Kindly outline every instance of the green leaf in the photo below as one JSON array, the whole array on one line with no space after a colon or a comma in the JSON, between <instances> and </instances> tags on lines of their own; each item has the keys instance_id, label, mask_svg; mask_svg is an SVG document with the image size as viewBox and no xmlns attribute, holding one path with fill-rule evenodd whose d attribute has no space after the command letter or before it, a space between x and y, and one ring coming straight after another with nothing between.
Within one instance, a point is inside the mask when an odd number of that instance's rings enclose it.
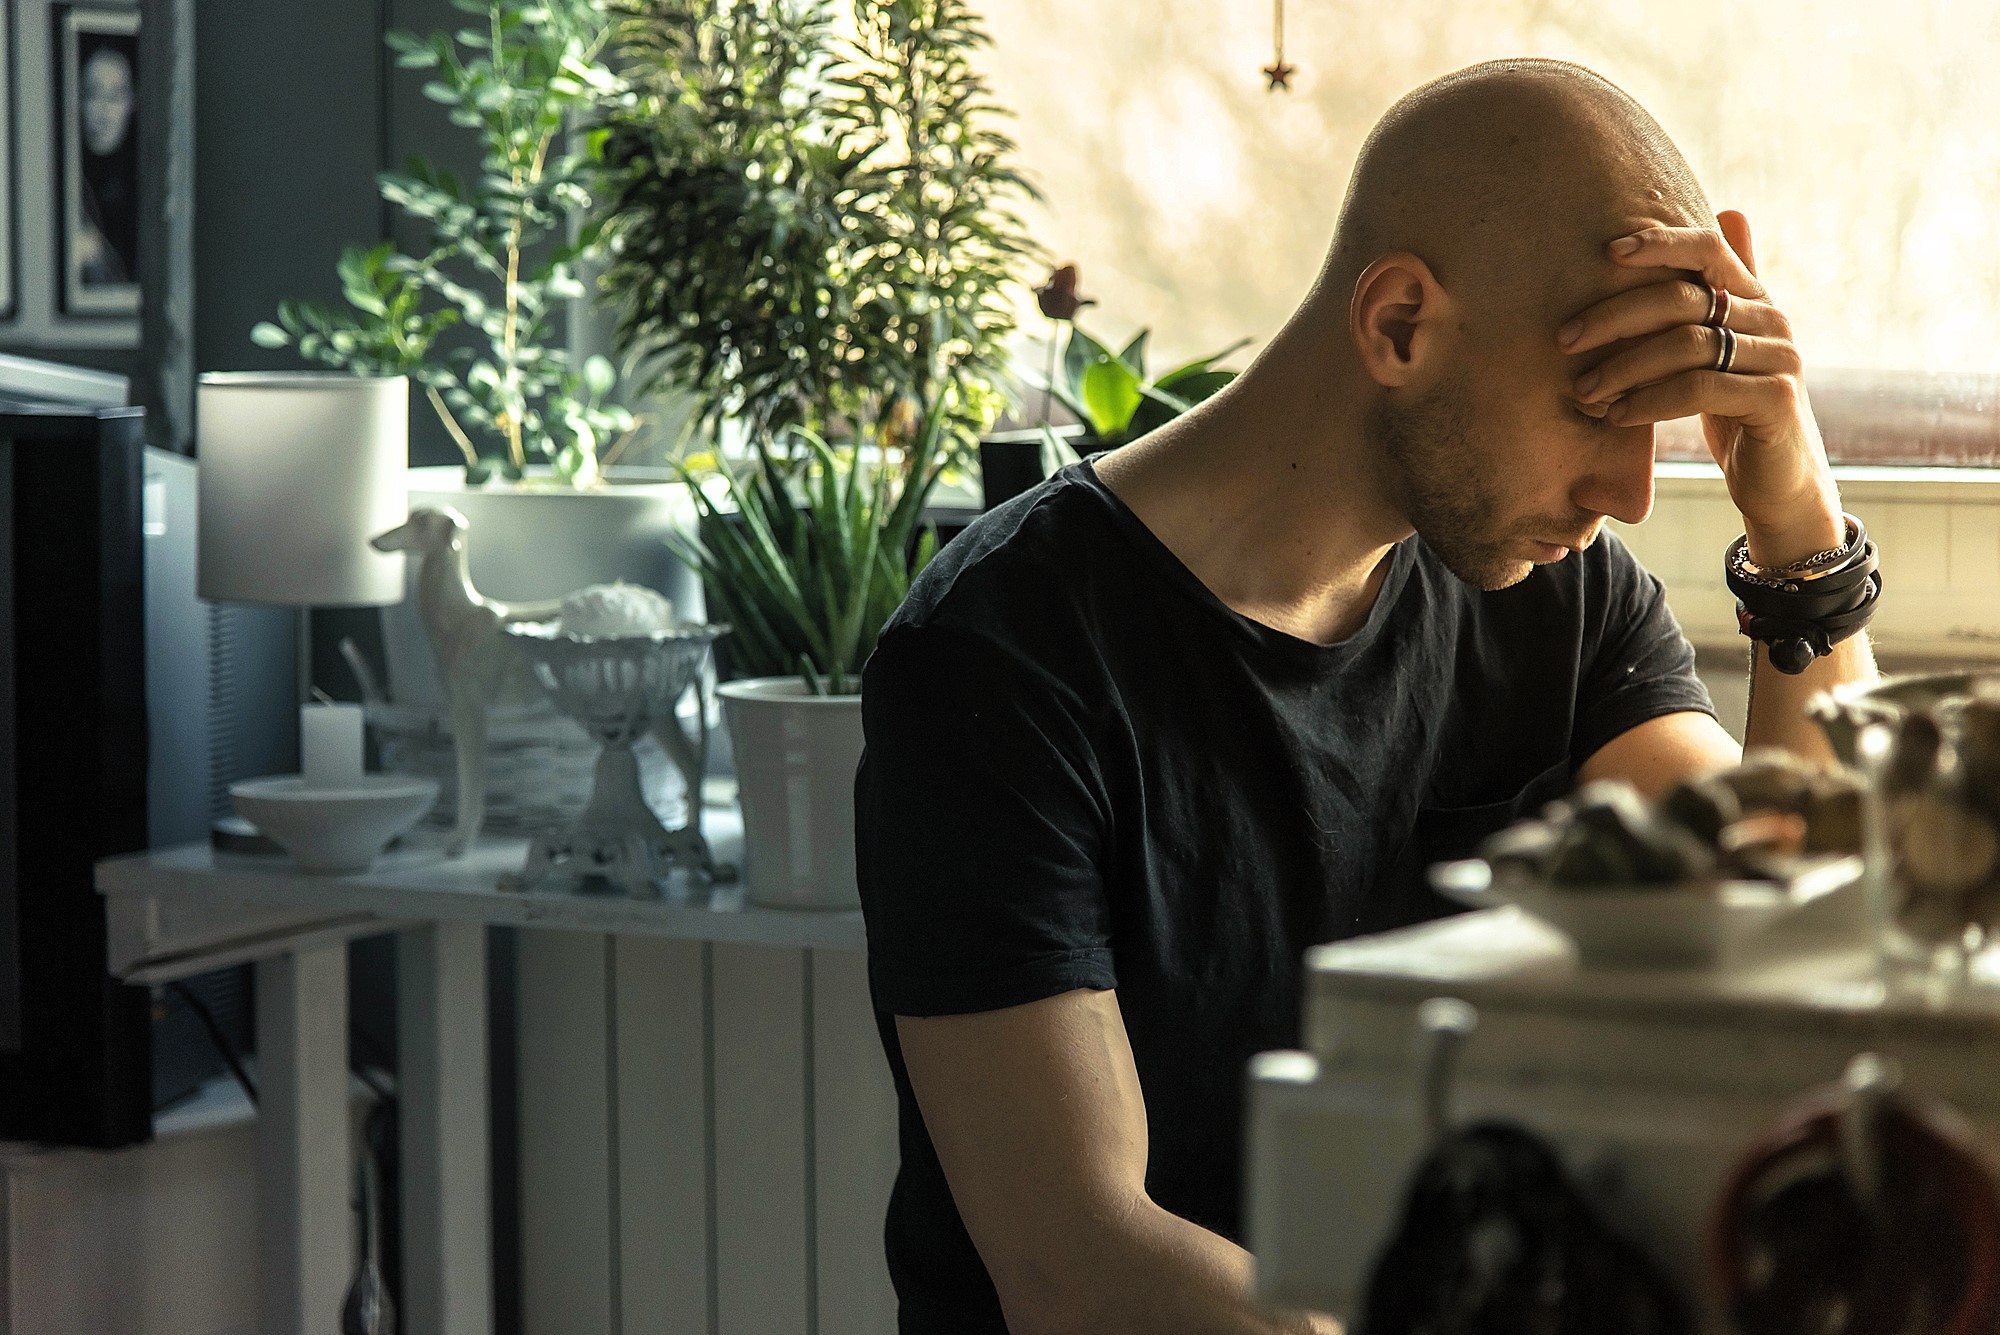
<instances>
[{"instance_id":1,"label":"green leaf","mask_svg":"<svg viewBox=\"0 0 2000 1335\"><path fill-rule=\"evenodd\" d=\"M274 349L289 346L293 341L290 335L282 328L270 322L258 322L250 332L250 338L255 345L269 349Z\"/></svg>"},{"instance_id":2,"label":"green leaf","mask_svg":"<svg viewBox=\"0 0 2000 1335\"><path fill-rule=\"evenodd\" d=\"M585 359L582 370L583 381L592 399L600 399L609 394L615 386L617 377L616 369L608 359L601 355L593 355Z\"/></svg>"},{"instance_id":3,"label":"green leaf","mask_svg":"<svg viewBox=\"0 0 2000 1335\"><path fill-rule=\"evenodd\" d=\"M1141 329L1119 354L1119 358L1139 377L1143 380L1145 373L1145 355L1150 333L1150 329Z\"/></svg>"},{"instance_id":4,"label":"green leaf","mask_svg":"<svg viewBox=\"0 0 2000 1335\"><path fill-rule=\"evenodd\" d=\"M1080 388L1088 424L1099 438L1109 441L1122 436L1142 398L1139 376L1124 361L1107 359L1090 364L1084 371Z\"/></svg>"},{"instance_id":5,"label":"green leaf","mask_svg":"<svg viewBox=\"0 0 2000 1335\"><path fill-rule=\"evenodd\" d=\"M1186 363L1162 375L1154 382L1162 388L1168 388L1180 377L1209 370L1214 364L1251 343L1251 338L1240 338L1217 352Z\"/></svg>"},{"instance_id":6,"label":"green leaf","mask_svg":"<svg viewBox=\"0 0 2000 1335\"><path fill-rule=\"evenodd\" d=\"M1191 406L1203 401L1237 378L1239 372L1227 370L1186 370L1172 376L1164 377L1153 385L1155 389Z\"/></svg>"},{"instance_id":7,"label":"green leaf","mask_svg":"<svg viewBox=\"0 0 2000 1335\"><path fill-rule=\"evenodd\" d=\"M815 668L809 656L801 654L798 658L799 675L804 679L812 695L819 697L826 697L832 693L821 675Z\"/></svg>"},{"instance_id":8,"label":"green leaf","mask_svg":"<svg viewBox=\"0 0 2000 1335\"><path fill-rule=\"evenodd\" d=\"M1099 342L1073 324L1070 337L1063 356L1065 381L1073 393L1081 394L1083 376L1090 365L1100 362L1112 360L1112 354Z\"/></svg>"}]
</instances>

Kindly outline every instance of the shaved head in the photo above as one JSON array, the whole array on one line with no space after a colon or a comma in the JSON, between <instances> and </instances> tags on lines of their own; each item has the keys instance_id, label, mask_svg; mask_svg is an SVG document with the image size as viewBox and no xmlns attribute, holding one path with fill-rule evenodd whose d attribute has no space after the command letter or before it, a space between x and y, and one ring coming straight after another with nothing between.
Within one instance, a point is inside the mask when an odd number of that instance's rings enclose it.
<instances>
[{"instance_id":1,"label":"shaved head","mask_svg":"<svg viewBox=\"0 0 2000 1335\"><path fill-rule=\"evenodd\" d=\"M1476 64L1417 88L1395 104L1372 131L1357 158L1324 278L1329 294L1342 303L1369 262L1389 251L1408 251L1427 261L1439 281L1478 313L1548 318L1570 296L1564 278L1601 259L1603 243L1620 231L1620 219L1638 209L1679 225L1712 225L1708 201L1688 164L1655 119L1623 90L1581 66L1545 59L1513 59Z\"/></svg>"},{"instance_id":2,"label":"shaved head","mask_svg":"<svg viewBox=\"0 0 2000 1335\"><path fill-rule=\"evenodd\" d=\"M1685 159L1653 117L1621 89L1581 66L1541 58L1476 64L1420 87L1398 101L1372 131L1358 155L1331 250L1313 293L1296 315L1312 338L1347 333L1334 356L1361 368L1362 423L1377 487L1455 575L1490 590L1516 582L1534 568L1525 553L1586 545L1611 507L1639 516L1650 506L1652 428L1621 433L1580 415L1564 396L1577 369L1557 349L1556 329L1579 310L1625 288L1667 276L1620 269L1605 251L1610 240L1648 226L1715 226L1706 196ZM1565 437L1579 438L1567 457L1588 469L1582 495L1552 495L1539 479L1558 471L1541 464ZM1596 478L1618 476L1617 503Z\"/></svg>"}]
</instances>

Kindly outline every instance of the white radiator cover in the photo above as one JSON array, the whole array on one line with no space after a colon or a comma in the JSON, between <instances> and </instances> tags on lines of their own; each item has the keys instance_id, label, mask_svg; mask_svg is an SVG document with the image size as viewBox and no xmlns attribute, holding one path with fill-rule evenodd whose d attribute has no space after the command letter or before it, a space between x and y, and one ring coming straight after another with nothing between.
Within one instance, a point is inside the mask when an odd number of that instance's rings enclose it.
<instances>
[{"instance_id":1,"label":"white radiator cover","mask_svg":"<svg viewBox=\"0 0 2000 1335\"><path fill-rule=\"evenodd\" d=\"M883 1221L898 1161L896 1099L874 1025L862 952L539 931L520 934L519 974L523 1328L527 1335L876 1335L895 1329L895 1303L884 1260Z\"/></svg>"}]
</instances>

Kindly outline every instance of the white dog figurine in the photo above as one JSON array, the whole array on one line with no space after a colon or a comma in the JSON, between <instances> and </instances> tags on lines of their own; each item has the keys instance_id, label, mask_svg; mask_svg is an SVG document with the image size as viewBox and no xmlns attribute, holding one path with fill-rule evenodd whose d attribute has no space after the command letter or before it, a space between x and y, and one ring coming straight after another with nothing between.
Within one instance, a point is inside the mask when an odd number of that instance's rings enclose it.
<instances>
[{"instance_id":1,"label":"white dog figurine","mask_svg":"<svg viewBox=\"0 0 2000 1335\"><path fill-rule=\"evenodd\" d=\"M470 582L466 549L467 520L453 508L418 508L403 525L372 538L376 550L413 552L422 562L417 582L418 608L434 654L449 707L456 748L458 805L456 826L447 851L452 858L461 855L477 835L484 817L486 728L488 708L530 702L542 695L525 657L500 629L511 622L548 621L560 615L560 601L506 605L481 596Z\"/></svg>"}]
</instances>

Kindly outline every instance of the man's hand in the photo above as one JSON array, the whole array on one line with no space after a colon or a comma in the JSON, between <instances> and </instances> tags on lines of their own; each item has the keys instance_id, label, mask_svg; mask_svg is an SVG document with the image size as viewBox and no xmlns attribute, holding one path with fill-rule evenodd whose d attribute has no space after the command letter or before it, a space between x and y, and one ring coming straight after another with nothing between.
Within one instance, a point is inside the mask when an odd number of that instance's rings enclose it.
<instances>
[{"instance_id":1,"label":"man's hand","mask_svg":"<svg viewBox=\"0 0 2000 1335\"><path fill-rule=\"evenodd\" d=\"M1679 276L1629 289L1589 307L1557 333L1559 345L1570 354L1625 344L1573 384L1581 408L1618 425L1636 425L1700 414L1705 439L1744 520L1751 561L1766 568L1785 566L1842 545L1846 536L1835 482L1808 401L1790 325L1757 278L1748 223L1742 214L1729 210L1717 215L1718 229L1654 227L1611 241L1606 253L1618 266L1679 272ZM1804 716L1804 702L1815 692L1876 675L1866 636L1854 635L1796 677L1776 672L1764 647L1754 649L1751 700L1745 731L1746 746L1780 746L1822 764L1833 759L1824 737ZM1703 723L1678 716L1643 726L1608 746L1591 763L1613 773L1635 768L1654 780L1719 761L1729 750ZM1729 294L1719 323L1735 336L1729 370L1715 370L1725 339L1710 320L1713 288Z\"/></svg>"},{"instance_id":2,"label":"man's hand","mask_svg":"<svg viewBox=\"0 0 2000 1335\"><path fill-rule=\"evenodd\" d=\"M1557 334L1562 348L1573 355L1623 340L1631 343L1576 380L1573 390L1586 411L1602 405L1606 420L1618 425L1638 425L1700 414L1705 439L1744 518L1751 560L1765 568L1790 564L1845 541L1837 490L1801 378L1802 364L1787 320L1756 276L1748 224L1741 212L1719 213L1719 229L1652 227L1608 243L1607 255L1623 268L1680 270L1689 275L1627 290L1587 308ZM1734 356L1727 373L1715 370L1723 340L1719 329L1707 325L1713 286L1730 294L1723 324L1734 334Z\"/></svg>"}]
</instances>

